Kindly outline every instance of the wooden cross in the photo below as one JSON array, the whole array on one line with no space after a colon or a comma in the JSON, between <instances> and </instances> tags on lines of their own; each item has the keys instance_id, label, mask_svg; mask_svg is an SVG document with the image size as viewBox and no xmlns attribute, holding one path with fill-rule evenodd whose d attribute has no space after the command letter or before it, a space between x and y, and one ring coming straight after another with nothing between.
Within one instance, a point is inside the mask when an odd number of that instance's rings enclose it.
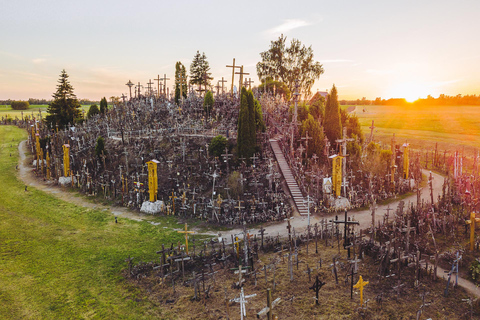
<instances>
[{"instance_id":1,"label":"wooden cross","mask_svg":"<svg viewBox=\"0 0 480 320\"><path fill-rule=\"evenodd\" d=\"M225 80L224 81L224 77L221 78L223 79L218 81L218 82L223 84L221 86L222 90L222 94L224 94L224 83L228 82ZM233 84L233 81L232 82Z\"/></svg>"},{"instance_id":2,"label":"wooden cross","mask_svg":"<svg viewBox=\"0 0 480 320\"><path fill-rule=\"evenodd\" d=\"M172 203L173 210L173 214L175 214L175 199L177 199L177 198L174 194L173 189L172 191L172 195L168 197L171 199Z\"/></svg>"},{"instance_id":3,"label":"wooden cross","mask_svg":"<svg viewBox=\"0 0 480 320\"><path fill-rule=\"evenodd\" d=\"M319 292L320 290L326 283L319 280L319 276L317 274L316 279L316 280L314 283L309 289L315 291L316 295L316 303L318 306L319 302Z\"/></svg>"},{"instance_id":4,"label":"wooden cross","mask_svg":"<svg viewBox=\"0 0 480 320\"><path fill-rule=\"evenodd\" d=\"M183 231L178 231L176 232L185 234L186 247L186 251L187 255L189 253L188 250L188 234L193 234L196 232L192 231L188 231L187 228L187 223L185 223L185 230Z\"/></svg>"},{"instance_id":5,"label":"wooden cross","mask_svg":"<svg viewBox=\"0 0 480 320\"><path fill-rule=\"evenodd\" d=\"M160 90L161 82L162 78L159 77L159 75L157 75L157 78L152 80L157 81L157 99L160 95L160 92L161 88Z\"/></svg>"},{"instance_id":6,"label":"wooden cross","mask_svg":"<svg viewBox=\"0 0 480 320\"><path fill-rule=\"evenodd\" d=\"M354 284L353 286L354 277L357 273L356 266L356 261L355 263L351 263L350 268L351 273L349 274L347 274L347 281L348 277L351 277L351 299L353 299L353 292Z\"/></svg>"},{"instance_id":7,"label":"wooden cross","mask_svg":"<svg viewBox=\"0 0 480 320\"><path fill-rule=\"evenodd\" d=\"M266 229L262 226L259 231L259 233L261 236L261 249L264 250L264 236L266 233L265 234Z\"/></svg>"},{"instance_id":8,"label":"wooden cross","mask_svg":"<svg viewBox=\"0 0 480 320\"><path fill-rule=\"evenodd\" d=\"M231 94L233 95L234 79L235 72L235 68L240 68L238 69L242 68L239 66L235 66L235 58L233 58L233 65L230 66L228 65L225 67L232 68L232 75L231 90ZM223 88L223 83L222 86Z\"/></svg>"},{"instance_id":9,"label":"wooden cross","mask_svg":"<svg viewBox=\"0 0 480 320\"><path fill-rule=\"evenodd\" d=\"M373 134L374 130L376 127L374 125L374 120L372 120L372 124L369 128L371 129L371 133L370 135L369 142L373 141Z\"/></svg>"},{"instance_id":10,"label":"wooden cross","mask_svg":"<svg viewBox=\"0 0 480 320\"><path fill-rule=\"evenodd\" d=\"M131 82L131 81L130 79L126 85L129 87L130 99L132 99L131 87L135 85Z\"/></svg>"},{"instance_id":11,"label":"wooden cross","mask_svg":"<svg viewBox=\"0 0 480 320\"><path fill-rule=\"evenodd\" d=\"M285 219L286 221L287 219L287 226L286 228L288 229L289 243L290 244L292 243L291 230L292 226L291 225L290 220L294 218L292 217L293 218Z\"/></svg>"},{"instance_id":12,"label":"wooden cross","mask_svg":"<svg viewBox=\"0 0 480 320\"><path fill-rule=\"evenodd\" d=\"M256 294L249 295L245 296L244 293L243 286L241 289L241 293L239 297L240 298L235 298L230 300L231 302L235 302L240 303L240 306L241 320L243 320L245 316L246 318L246 310L245 305L247 302L247 300L245 299L251 298L256 296Z\"/></svg>"},{"instance_id":13,"label":"wooden cross","mask_svg":"<svg viewBox=\"0 0 480 320\"><path fill-rule=\"evenodd\" d=\"M165 97L166 95L166 87L167 89L166 82L166 81L171 79L167 78L166 79L166 74L165 73L163 79L164 83L163 91L164 91L163 93Z\"/></svg>"},{"instance_id":14,"label":"wooden cross","mask_svg":"<svg viewBox=\"0 0 480 320\"><path fill-rule=\"evenodd\" d=\"M241 91L243 83L243 75L249 75L249 73L244 73L243 70L243 66L244 65L240 66L240 72L236 72L235 74L239 74L240 75L239 86L239 92Z\"/></svg>"},{"instance_id":15,"label":"wooden cross","mask_svg":"<svg viewBox=\"0 0 480 320\"><path fill-rule=\"evenodd\" d=\"M344 243L343 245L346 250L347 248L347 247L351 245L351 244L348 237L348 232L349 226L350 224L355 225L353 224L359 225L359 222L357 221L351 221L347 219L347 210L345 210L345 220L343 221L337 220L333 221L334 223L339 224L344 224ZM349 258L350 256L350 248L348 248Z\"/></svg>"},{"instance_id":16,"label":"wooden cross","mask_svg":"<svg viewBox=\"0 0 480 320\"><path fill-rule=\"evenodd\" d=\"M236 271L233 272L236 274L238 273L239 275L238 287L242 287L242 283L246 280L242 279L242 275L243 273L247 273L248 266L244 267L243 268L241 263L238 268L231 269Z\"/></svg>"},{"instance_id":17,"label":"wooden cross","mask_svg":"<svg viewBox=\"0 0 480 320\"><path fill-rule=\"evenodd\" d=\"M189 76L185 76L182 71L175 83L179 85L180 93L180 98L183 98L183 85L186 85L187 83L187 77Z\"/></svg>"},{"instance_id":18,"label":"wooden cross","mask_svg":"<svg viewBox=\"0 0 480 320\"><path fill-rule=\"evenodd\" d=\"M251 88L251 84L255 82L252 80L250 79L252 78L248 78L248 81L246 78L245 82L246 86L247 84L250 90Z\"/></svg>"},{"instance_id":19,"label":"wooden cross","mask_svg":"<svg viewBox=\"0 0 480 320\"><path fill-rule=\"evenodd\" d=\"M147 82L148 88L147 86L148 92L149 95L153 94L152 93L152 89L153 91L152 85L154 84L151 80L150 78L148 84Z\"/></svg>"},{"instance_id":20,"label":"wooden cross","mask_svg":"<svg viewBox=\"0 0 480 320\"><path fill-rule=\"evenodd\" d=\"M362 276L360 276L358 281L354 286L354 288L356 288L360 290L360 301L362 306L363 304L363 294L364 286L365 286L370 283L369 282L369 281L364 282Z\"/></svg>"},{"instance_id":21,"label":"wooden cross","mask_svg":"<svg viewBox=\"0 0 480 320\"><path fill-rule=\"evenodd\" d=\"M140 93L141 87L141 85L139 81L137 86L136 86L138 90L138 97L140 97L141 91Z\"/></svg>"},{"instance_id":22,"label":"wooden cross","mask_svg":"<svg viewBox=\"0 0 480 320\"><path fill-rule=\"evenodd\" d=\"M308 146L309 142L308 141L313 139L314 138L308 135L308 129L306 132L306 136L301 138L303 140L305 140L306 148L306 156L308 156ZM316 164L316 161L315 162Z\"/></svg>"},{"instance_id":23,"label":"wooden cross","mask_svg":"<svg viewBox=\"0 0 480 320\"><path fill-rule=\"evenodd\" d=\"M325 147L324 151L324 155L327 157L329 157L330 143L327 137L325 135L324 142Z\"/></svg>"},{"instance_id":24,"label":"wooden cross","mask_svg":"<svg viewBox=\"0 0 480 320\"><path fill-rule=\"evenodd\" d=\"M470 217L470 219L465 221L466 225L470 225L470 250L472 251L474 250L475 236L475 224L476 222L480 222L480 218L475 218L476 214L475 212L471 212Z\"/></svg>"},{"instance_id":25,"label":"wooden cross","mask_svg":"<svg viewBox=\"0 0 480 320\"><path fill-rule=\"evenodd\" d=\"M269 287L267 290L267 306L257 313L257 318L259 318L267 314L267 319L270 320L274 319L273 313L273 309L276 305L280 303L281 299L282 298L279 298L275 299L272 303L272 299L271 290Z\"/></svg>"}]
</instances>

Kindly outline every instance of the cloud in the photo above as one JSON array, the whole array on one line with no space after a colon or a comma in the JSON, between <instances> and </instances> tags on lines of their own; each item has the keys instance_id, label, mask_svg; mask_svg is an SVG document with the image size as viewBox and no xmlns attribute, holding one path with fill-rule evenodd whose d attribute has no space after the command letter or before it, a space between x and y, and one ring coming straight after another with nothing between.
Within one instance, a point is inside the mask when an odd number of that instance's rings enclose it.
<instances>
[{"instance_id":1,"label":"cloud","mask_svg":"<svg viewBox=\"0 0 480 320\"><path fill-rule=\"evenodd\" d=\"M442 81L433 83L428 86L430 87L440 87L455 83L462 81L461 79L456 79L454 80Z\"/></svg>"},{"instance_id":2,"label":"cloud","mask_svg":"<svg viewBox=\"0 0 480 320\"><path fill-rule=\"evenodd\" d=\"M383 75L392 74L393 72L393 70L389 69L367 69L366 72L371 74L378 75Z\"/></svg>"},{"instance_id":3,"label":"cloud","mask_svg":"<svg viewBox=\"0 0 480 320\"><path fill-rule=\"evenodd\" d=\"M323 63L335 63L350 62L354 62L353 60L345 59L327 59L323 60L319 60Z\"/></svg>"},{"instance_id":4,"label":"cloud","mask_svg":"<svg viewBox=\"0 0 480 320\"><path fill-rule=\"evenodd\" d=\"M40 64L46 61L46 59L44 58L34 58L36 59L32 59L32 62L35 64Z\"/></svg>"},{"instance_id":5,"label":"cloud","mask_svg":"<svg viewBox=\"0 0 480 320\"><path fill-rule=\"evenodd\" d=\"M273 35L283 33L285 33L294 29L311 25L315 24L314 23L299 19L287 19L281 24L273 28L266 30L265 33L269 35Z\"/></svg>"}]
</instances>

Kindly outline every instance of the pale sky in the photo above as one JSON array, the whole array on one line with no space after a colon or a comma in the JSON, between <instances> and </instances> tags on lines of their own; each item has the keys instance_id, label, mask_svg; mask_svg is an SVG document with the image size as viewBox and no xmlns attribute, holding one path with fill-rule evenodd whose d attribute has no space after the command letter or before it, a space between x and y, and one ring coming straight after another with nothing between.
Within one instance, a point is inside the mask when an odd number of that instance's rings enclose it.
<instances>
[{"instance_id":1,"label":"pale sky","mask_svg":"<svg viewBox=\"0 0 480 320\"><path fill-rule=\"evenodd\" d=\"M356 0L316 1L257 1L161 0L151 1L97 0L67 1L17 0L13 1L1 0L0 37L0 99L52 98L61 69L66 69L78 97L98 100L102 97L118 96L128 92L127 81L140 82L144 85L159 74L173 79L175 62L182 61L188 70L196 50L206 53L215 82L223 76L230 87L232 69L224 67L235 59L258 85L255 66L260 59L259 53L268 49L271 41L277 39L282 32L288 39L297 38L304 44L313 48L316 60L323 64L325 72L313 87L313 91L327 89L336 84L340 99L405 97L410 100L428 95L480 94L480 18L480 0L452 1L362 1ZM168 86L174 87L171 79Z\"/></svg>"}]
</instances>

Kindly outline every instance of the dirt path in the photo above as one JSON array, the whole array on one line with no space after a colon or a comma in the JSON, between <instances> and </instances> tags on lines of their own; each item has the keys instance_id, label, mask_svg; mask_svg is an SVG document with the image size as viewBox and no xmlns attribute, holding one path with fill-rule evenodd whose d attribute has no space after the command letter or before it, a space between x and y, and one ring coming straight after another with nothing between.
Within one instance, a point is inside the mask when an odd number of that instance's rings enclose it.
<instances>
[{"instance_id":1,"label":"dirt path","mask_svg":"<svg viewBox=\"0 0 480 320\"><path fill-rule=\"evenodd\" d=\"M76 205L92 209L98 209L106 211L110 211L113 215L138 221L151 220L152 216L130 211L130 210L124 207L112 207L93 203L87 200L81 195L74 193L70 193L59 186L55 186L48 182L42 182L33 176L33 168L26 157L27 147L26 141L22 141L18 146L19 153L18 178L25 183L26 186L31 186L55 196L60 199ZM278 235L287 236L286 222L275 222L268 224L264 224L265 232L270 236L274 236ZM372 219L370 210L364 210L351 214L355 219L360 222L360 227L364 229L371 225ZM459 277L458 280L458 285L464 288L469 292L477 297L480 297L480 288L469 281ZM299 216L291 220L291 225L295 228L296 232L304 232L308 224L308 218ZM441 192L444 178L440 175L433 173L434 181L433 179L434 199L437 199ZM376 211L376 221L381 221L386 212L388 205L379 205ZM220 233L226 238L227 242L230 241L230 235L240 234L243 229L234 229ZM335 213L327 216L310 216L310 223L314 224L324 218L330 219L335 217ZM421 198L430 201L430 193L428 187L421 189ZM446 280L447 274L444 269L437 267L437 276ZM403 200L406 206L410 203L416 203L416 195L413 195ZM396 208L399 202L398 200L389 205L390 208ZM258 233L260 229L249 229L250 233ZM209 232L204 234L216 236L218 233ZM428 170L424 170L424 174L429 174ZM450 284L453 285L453 276Z\"/></svg>"},{"instance_id":2,"label":"dirt path","mask_svg":"<svg viewBox=\"0 0 480 320\"><path fill-rule=\"evenodd\" d=\"M67 202L80 206L92 209L109 210L113 215L139 221L146 220L150 220L151 216L141 214L132 212L124 207L112 207L93 203L83 198L83 196L76 193L71 193L63 189L62 187L53 185L52 183L47 181L43 182L39 181L33 174L33 168L26 155L28 151L26 140L21 142L18 147L19 154L18 177L27 186L31 186L53 195L58 198Z\"/></svg>"}]
</instances>

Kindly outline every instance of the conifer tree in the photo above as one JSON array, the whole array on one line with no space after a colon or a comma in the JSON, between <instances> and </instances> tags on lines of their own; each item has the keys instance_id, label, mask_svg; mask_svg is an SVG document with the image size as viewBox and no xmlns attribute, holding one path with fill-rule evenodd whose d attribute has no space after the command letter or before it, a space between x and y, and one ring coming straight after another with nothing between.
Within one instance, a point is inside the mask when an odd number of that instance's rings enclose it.
<instances>
[{"instance_id":1,"label":"conifer tree","mask_svg":"<svg viewBox=\"0 0 480 320\"><path fill-rule=\"evenodd\" d=\"M73 91L74 89L68 80L68 75L65 70L62 70L58 81L57 90L53 95L54 100L49 105L47 109L48 114L46 118L47 125L53 129L57 124L60 130L70 123L73 124L75 120L81 117L81 106L76 97Z\"/></svg>"},{"instance_id":2,"label":"conifer tree","mask_svg":"<svg viewBox=\"0 0 480 320\"><path fill-rule=\"evenodd\" d=\"M240 110L238 122L237 147L239 157L244 157L248 163L255 152L257 146L256 135L256 130L264 130L265 126L263 122L263 117L261 107L258 101L255 99L251 90L248 91L244 88L242 88Z\"/></svg>"},{"instance_id":3,"label":"conifer tree","mask_svg":"<svg viewBox=\"0 0 480 320\"><path fill-rule=\"evenodd\" d=\"M105 97L103 97L100 102L100 112L101 114L105 114L108 109L108 105L107 101Z\"/></svg>"},{"instance_id":4,"label":"conifer tree","mask_svg":"<svg viewBox=\"0 0 480 320\"><path fill-rule=\"evenodd\" d=\"M190 84L202 85L206 90L210 85L210 80L213 79L211 76L209 64L206 57L205 53L200 54L198 50L190 66Z\"/></svg>"},{"instance_id":5,"label":"conifer tree","mask_svg":"<svg viewBox=\"0 0 480 320\"><path fill-rule=\"evenodd\" d=\"M209 118L215 102L213 95L211 91L207 91L204 98L204 110L206 113Z\"/></svg>"},{"instance_id":6,"label":"conifer tree","mask_svg":"<svg viewBox=\"0 0 480 320\"><path fill-rule=\"evenodd\" d=\"M187 98L187 78L186 69L184 65L179 61L177 61L175 67L175 103L179 103L180 99L181 99L180 95L181 93L184 98ZM181 81L185 82L181 84ZM182 88L182 90L179 89Z\"/></svg>"},{"instance_id":7,"label":"conifer tree","mask_svg":"<svg viewBox=\"0 0 480 320\"><path fill-rule=\"evenodd\" d=\"M325 116L324 125L325 133L331 144L333 146L336 140L342 138L342 132L340 116L338 101L337 90L334 84L331 90L327 97L327 101L325 109Z\"/></svg>"}]
</instances>

